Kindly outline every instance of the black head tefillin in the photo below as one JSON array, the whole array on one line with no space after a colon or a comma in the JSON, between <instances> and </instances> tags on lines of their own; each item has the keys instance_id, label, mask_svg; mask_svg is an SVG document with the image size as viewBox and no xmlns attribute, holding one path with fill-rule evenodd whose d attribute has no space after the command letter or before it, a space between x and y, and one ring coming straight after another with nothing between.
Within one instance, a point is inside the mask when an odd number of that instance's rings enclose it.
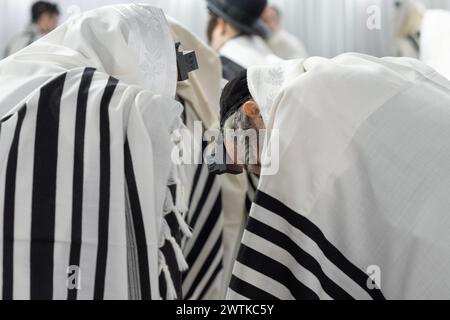
<instances>
[{"instance_id":1,"label":"black head tefillin","mask_svg":"<svg viewBox=\"0 0 450 320\"><path fill-rule=\"evenodd\" d=\"M179 49L181 44L179 42L175 44L176 49L176 53L177 63L179 74L179 81L184 81L188 79L189 77L189 73L198 69L199 69L198 63L195 51L180 51Z\"/></svg>"}]
</instances>

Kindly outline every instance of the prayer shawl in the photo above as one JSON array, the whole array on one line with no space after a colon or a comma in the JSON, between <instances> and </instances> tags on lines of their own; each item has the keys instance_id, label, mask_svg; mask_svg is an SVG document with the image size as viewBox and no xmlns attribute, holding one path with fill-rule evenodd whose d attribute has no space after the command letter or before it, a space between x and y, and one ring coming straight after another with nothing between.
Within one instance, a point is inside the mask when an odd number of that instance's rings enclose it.
<instances>
[{"instance_id":1,"label":"prayer shawl","mask_svg":"<svg viewBox=\"0 0 450 320\"><path fill-rule=\"evenodd\" d=\"M422 28L422 34L421 38L422 42L422 60L449 79L450 79L450 58L449 60L450 52L450 12L442 10L430 10L426 13Z\"/></svg>"},{"instance_id":2,"label":"prayer shawl","mask_svg":"<svg viewBox=\"0 0 450 320\"><path fill-rule=\"evenodd\" d=\"M229 59L245 69L251 66L260 65L271 63L277 63L282 60L274 54L264 41L263 39L258 36L240 36L226 42L219 51L220 55Z\"/></svg>"},{"instance_id":3,"label":"prayer shawl","mask_svg":"<svg viewBox=\"0 0 450 320\"><path fill-rule=\"evenodd\" d=\"M263 163L279 164L279 170L272 176L268 166L264 167L230 286L228 298L236 299L448 299L450 295L450 277L444 276L450 265L449 201L450 177L450 82L417 60L388 58L381 59L355 54L345 54L334 59L312 58L302 61L290 61L278 66L249 68L249 85L251 93L262 110L271 109L271 119L268 128L277 130L269 132L264 150ZM280 149L271 149L278 140Z\"/></svg>"},{"instance_id":4,"label":"prayer shawl","mask_svg":"<svg viewBox=\"0 0 450 320\"><path fill-rule=\"evenodd\" d=\"M228 284L225 279L231 272L232 263L235 253L244 214L244 185L241 177L220 177L209 174L206 164L185 166L186 176L186 182L185 193L189 199L188 212L186 219L188 224L192 229L193 236L184 242L183 249L189 268L183 276L183 293L185 299L197 300L202 299L207 300L223 298ZM186 50L195 49L200 69L190 74L189 80L178 83L177 94L185 107L184 117L186 126L193 136L195 122L200 122L200 129L213 129L217 127L218 117L218 108L221 89L221 75L222 71L219 58L215 52L185 28L175 21L168 19L174 40L181 43ZM201 158L206 145L201 146L201 141L193 141L198 147L197 161Z\"/></svg>"},{"instance_id":5,"label":"prayer shawl","mask_svg":"<svg viewBox=\"0 0 450 320\"><path fill-rule=\"evenodd\" d=\"M173 277L188 267L174 236L191 234L184 222L179 170L170 159L174 147L183 148L173 133L182 127L181 117L182 107L175 101L176 79L175 46L162 10L147 6L125 5L103 8L82 14L25 49L0 63L0 87L4 94L1 99L0 164L0 284L2 299L173 299L179 297Z\"/></svg>"},{"instance_id":6,"label":"prayer shawl","mask_svg":"<svg viewBox=\"0 0 450 320\"><path fill-rule=\"evenodd\" d=\"M268 40L267 43L271 50L278 56L283 59L304 59L308 57L308 53L303 43L295 35L291 34L285 30L281 29L273 34Z\"/></svg>"}]
</instances>

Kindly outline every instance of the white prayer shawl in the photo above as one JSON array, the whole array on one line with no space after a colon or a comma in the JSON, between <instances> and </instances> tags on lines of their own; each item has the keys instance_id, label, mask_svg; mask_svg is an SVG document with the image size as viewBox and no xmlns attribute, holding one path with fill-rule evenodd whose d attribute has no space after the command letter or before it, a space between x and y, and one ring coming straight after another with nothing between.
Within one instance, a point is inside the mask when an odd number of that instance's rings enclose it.
<instances>
[{"instance_id":1,"label":"white prayer shawl","mask_svg":"<svg viewBox=\"0 0 450 320\"><path fill-rule=\"evenodd\" d=\"M423 24L421 36L422 44L422 60L428 64L450 80L450 12L442 10L430 10L426 13Z\"/></svg>"},{"instance_id":2,"label":"white prayer shawl","mask_svg":"<svg viewBox=\"0 0 450 320\"><path fill-rule=\"evenodd\" d=\"M272 35L268 40L267 43L270 48L274 54L281 58L286 60L293 59L306 59L309 55L302 41L293 35L289 33L285 30L279 30Z\"/></svg>"},{"instance_id":3,"label":"white prayer shawl","mask_svg":"<svg viewBox=\"0 0 450 320\"><path fill-rule=\"evenodd\" d=\"M252 95L262 109L272 108L269 128L279 130L279 172L274 175L266 175L268 168L264 168L231 283L228 298L234 299L448 299L450 295L450 278L444 275L450 264L449 208L450 170L450 83L433 70L416 60L387 58L381 59L355 54L345 54L334 59L312 58L303 61L291 61L279 66L249 69L249 85ZM267 152L276 139L273 132L264 151L263 161L268 161Z\"/></svg>"},{"instance_id":4,"label":"white prayer shawl","mask_svg":"<svg viewBox=\"0 0 450 320\"><path fill-rule=\"evenodd\" d=\"M274 54L261 37L257 36L240 36L226 42L219 50L220 55L229 59L246 69L251 66L269 64L281 62L281 59Z\"/></svg>"},{"instance_id":5,"label":"white prayer shawl","mask_svg":"<svg viewBox=\"0 0 450 320\"><path fill-rule=\"evenodd\" d=\"M229 277L233 265L236 248L240 241L239 234L245 213L244 206L245 183L242 182L243 177L226 176L220 177L209 174L205 164L186 166L186 174L187 178L185 192L191 200L187 216L187 222L193 229L193 236L184 243L184 251L190 268L185 274L183 280L183 288L184 298L194 300L202 299L207 300L224 298L228 283L225 279ZM185 107L185 124L194 135L194 121L200 121L204 130L217 128L219 116L218 112L221 89L222 70L220 60L216 52L205 44L185 28L175 21L169 18L169 23L174 40L181 42L186 50L195 49L200 69L191 73L188 80L178 83L177 94L181 99ZM197 151L203 151L201 144ZM197 157L203 156L199 153Z\"/></svg>"},{"instance_id":6,"label":"white prayer shawl","mask_svg":"<svg viewBox=\"0 0 450 320\"><path fill-rule=\"evenodd\" d=\"M0 182L1 268L3 276L0 280L3 299L146 299L177 298L177 293L171 278L173 274L188 267L166 221L173 214L186 235L190 235L181 216L181 197L173 198L167 187L179 183L177 169L171 161L171 154L176 142L172 142L171 133L181 126L181 107L174 99L176 87L176 68L175 49L165 17L161 10L149 6L124 5L103 8L82 14L13 56L0 62L0 86L3 94L0 101L0 111L3 116L0 143ZM77 291L67 287L72 266L79 267L80 282ZM171 245L170 260L161 250Z\"/></svg>"},{"instance_id":7,"label":"white prayer shawl","mask_svg":"<svg viewBox=\"0 0 450 320\"><path fill-rule=\"evenodd\" d=\"M172 50L173 41L162 11L151 6L130 4L104 7L84 13L65 23L52 32L16 54L1 61L0 66L0 85L2 92L0 99L0 116L5 115L9 110L11 105L17 105L33 90L54 76L74 68L88 66L95 68L121 80L131 85L137 85L162 95L173 97L176 90L176 77L175 50Z\"/></svg>"}]
</instances>

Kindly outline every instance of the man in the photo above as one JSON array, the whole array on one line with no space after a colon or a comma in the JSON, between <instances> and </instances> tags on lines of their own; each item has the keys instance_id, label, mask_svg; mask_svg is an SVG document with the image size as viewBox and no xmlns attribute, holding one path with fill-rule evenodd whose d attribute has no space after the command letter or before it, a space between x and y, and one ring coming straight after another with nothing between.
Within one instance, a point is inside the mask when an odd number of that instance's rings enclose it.
<instances>
[{"instance_id":1,"label":"man","mask_svg":"<svg viewBox=\"0 0 450 320\"><path fill-rule=\"evenodd\" d=\"M59 12L58 5L43 1L39 1L34 4L31 9L31 23L25 30L15 37L13 41L8 45L4 56L8 56L22 49L52 31L57 27L60 13Z\"/></svg>"},{"instance_id":2,"label":"man","mask_svg":"<svg viewBox=\"0 0 450 320\"><path fill-rule=\"evenodd\" d=\"M395 3L397 11L396 10L395 29L395 39L393 51L393 55L397 57L407 57L419 59L421 52L420 43L422 22L426 12L426 8L422 2L418 0L405 0L403 1L398 1Z\"/></svg>"},{"instance_id":3,"label":"man","mask_svg":"<svg viewBox=\"0 0 450 320\"><path fill-rule=\"evenodd\" d=\"M345 54L333 59L315 58L288 61L280 65L253 67L226 86L221 101L221 122L229 158L247 153L242 144L227 139L227 131L242 128L256 130L267 128L263 148L259 149L256 163L247 161L248 156L240 157L244 162L230 161L229 171L239 171L230 165L253 165L252 172L261 171L261 179L234 270L229 292L229 299L449 299L450 278L440 274L450 267L449 226L450 151L448 147L450 136L450 84L442 76L417 60L389 58L380 59L356 54Z\"/></svg>"},{"instance_id":4,"label":"man","mask_svg":"<svg viewBox=\"0 0 450 320\"><path fill-rule=\"evenodd\" d=\"M186 205L182 196L182 169L172 157L173 150L186 151L175 132L184 129L181 117L183 108L175 99L178 79L183 81L195 67L191 55L180 52L173 39L163 10L146 5L128 4L104 7L84 13L0 63L0 87L3 94L0 98L0 157L5 160L0 161L0 254L0 293L2 299L76 300L129 299L155 300L180 298L180 274L188 268L178 241L180 236L191 233L184 220Z\"/></svg>"},{"instance_id":5,"label":"man","mask_svg":"<svg viewBox=\"0 0 450 320\"><path fill-rule=\"evenodd\" d=\"M225 79L230 80L237 76L242 70L253 65L264 64L272 62L278 62L280 59L274 55L264 42L263 38L268 36L267 30L260 18L267 4L267 0L208 0L207 4L210 14L207 33L211 46L220 54L223 65L223 74Z\"/></svg>"},{"instance_id":6,"label":"man","mask_svg":"<svg viewBox=\"0 0 450 320\"><path fill-rule=\"evenodd\" d=\"M270 4L263 12L262 19L271 32L271 36L267 40L267 44L276 55L283 59L289 60L290 59L303 59L308 57L308 54L303 43L297 38L282 28L282 14L279 8Z\"/></svg>"}]
</instances>

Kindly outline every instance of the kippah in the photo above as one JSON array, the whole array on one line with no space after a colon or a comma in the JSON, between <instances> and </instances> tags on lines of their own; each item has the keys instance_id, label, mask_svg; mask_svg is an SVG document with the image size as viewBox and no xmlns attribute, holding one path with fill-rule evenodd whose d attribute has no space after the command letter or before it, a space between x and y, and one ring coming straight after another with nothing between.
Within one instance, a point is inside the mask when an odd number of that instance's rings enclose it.
<instances>
[{"instance_id":1,"label":"kippah","mask_svg":"<svg viewBox=\"0 0 450 320\"><path fill-rule=\"evenodd\" d=\"M225 87L222 93L220 101L220 124L222 129L228 118L229 118L236 112L237 112L244 103L252 98L248 88L247 77L247 70L243 70L239 75L239 76L229 82Z\"/></svg>"}]
</instances>

